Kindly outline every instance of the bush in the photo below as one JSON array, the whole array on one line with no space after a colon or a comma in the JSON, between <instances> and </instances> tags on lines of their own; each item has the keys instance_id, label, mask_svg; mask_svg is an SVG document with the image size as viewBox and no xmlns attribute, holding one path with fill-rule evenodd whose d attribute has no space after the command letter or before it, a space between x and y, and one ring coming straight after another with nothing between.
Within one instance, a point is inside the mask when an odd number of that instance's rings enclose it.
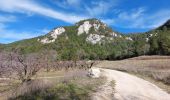
<instances>
[{"instance_id":1,"label":"bush","mask_svg":"<svg viewBox=\"0 0 170 100\"><path fill-rule=\"evenodd\" d=\"M96 91L97 91L98 87L102 85L104 82L104 78L98 78L94 79L83 75L83 76L78 73L83 73L82 72L82 71L79 72L75 71L73 72L77 73L76 75L71 73L69 72L67 73L71 76L68 77L67 75L63 78L60 80L56 82L52 82L51 80L48 81L34 80L27 82L26 82L13 91L15 91L9 100L90 100L90 94ZM78 76L77 75L78 74Z\"/></svg>"},{"instance_id":2,"label":"bush","mask_svg":"<svg viewBox=\"0 0 170 100\"><path fill-rule=\"evenodd\" d=\"M89 95L89 91L88 88L85 88L77 85L74 83L70 82L68 83L60 83L55 85L50 88L46 89L38 89L35 91L33 91L29 93L29 92L22 95L20 95L14 98L10 98L9 100L88 100L90 99Z\"/></svg>"}]
</instances>

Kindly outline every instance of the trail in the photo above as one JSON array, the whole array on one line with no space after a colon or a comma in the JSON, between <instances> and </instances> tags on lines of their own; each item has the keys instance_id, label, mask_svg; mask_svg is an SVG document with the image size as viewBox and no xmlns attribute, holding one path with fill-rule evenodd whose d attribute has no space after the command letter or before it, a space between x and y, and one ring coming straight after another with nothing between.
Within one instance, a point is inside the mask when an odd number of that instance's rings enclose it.
<instances>
[{"instance_id":1,"label":"trail","mask_svg":"<svg viewBox=\"0 0 170 100\"><path fill-rule=\"evenodd\" d=\"M170 100L170 95L155 85L147 81L132 75L122 72L114 70L99 68L92 68L91 72L94 76L96 75L98 76L100 71L100 75L105 76L107 79L106 83L102 86L101 86L97 92L92 95L92 99L95 100ZM110 83L113 79L116 83L116 84L114 91L110 85ZM114 96L113 94L114 92Z\"/></svg>"}]
</instances>

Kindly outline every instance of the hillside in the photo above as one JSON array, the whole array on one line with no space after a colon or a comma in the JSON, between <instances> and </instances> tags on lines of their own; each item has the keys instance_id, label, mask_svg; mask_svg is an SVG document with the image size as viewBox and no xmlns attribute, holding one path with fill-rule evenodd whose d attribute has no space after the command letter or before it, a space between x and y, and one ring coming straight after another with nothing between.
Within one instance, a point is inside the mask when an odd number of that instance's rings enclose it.
<instances>
[{"instance_id":1,"label":"hillside","mask_svg":"<svg viewBox=\"0 0 170 100\"><path fill-rule=\"evenodd\" d=\"M120 33L113 30L108 26L104 23L97 19L86 19L88 20L83 20L79 22L72 26L68 26L58 27L52 30L52 31L45 35L30 39L19 41L7 45L2 49L6 51L16 50L16 49L24 53L37 53L45 51L55 51L56 53L56 58L60 60L85 59L92 59L98 60L98 59L102 60L107 59L107 60L120 59L126 58L143 55L149 54L153 54L166 55L170 54L170 45L168 41L170 40L169 21L160 27L154 30L145 33L125 35Z\"/></svg>"},{"instance_id":2,"label":"hillside","mask_svg":"<svg viewBox=\"0 0 170 100\"><path fill-rule=\"evenodd\" d=\"M151 32L153 36L154 37L151 37L150 41L151 49L150 51L154 54L166 55L170 55L170 41L169 43L170 39L170 21L169 19L166 23L157 29Z\"/></svg>"},{"instance_id":3,"label":"hillside","mask_svg":"<svg viewBox=\"0 0 170 100\"><path fill-rule=\"evenodd\" d=\"M170 41L169 43L170 39L170 20L168 20L168 21L159 27L148 32L139 34L133 34L132 37L138 44L139 44L143 43L144 45L143 46L144 48L143 49L147 50L147 54L154 55L170 55ZM148 43L144 44L144 42L146 41ZM140 45L136 45L139 46L140 48ZM142 42L140 43L137 42Z\"/></svg>"},{"instance_id":4,"label":"hillside","mask_svg":"<svg viewBox=\"0 0 170 100\"><path fill-rule=\"evenodd\" d=\"M129 37L124 36L124 35L117 32L115 32L109 27L105 24L99 20L95 19L88 19L79 22L72 26L60 27L54 29L46 35L34 38L15 42L7 45L5 49L6 51L10 51L14 49L20 50L24 53L33 53L43 51L49 51L53 50L57 52L57 59L67 60L74 59L110 59L118 57L122 55L122 53L126 53L125 48L129 46L127 45L132 42L132 39ZM110 56L110 55L114 55L115 56Z\"/></svg>"}]
</instances>

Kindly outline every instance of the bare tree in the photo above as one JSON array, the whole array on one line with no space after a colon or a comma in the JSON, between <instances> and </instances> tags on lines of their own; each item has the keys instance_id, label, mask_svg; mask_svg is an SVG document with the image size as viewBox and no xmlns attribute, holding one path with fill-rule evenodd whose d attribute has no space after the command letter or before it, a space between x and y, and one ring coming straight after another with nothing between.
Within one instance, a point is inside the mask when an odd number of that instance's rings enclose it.
<instances>
[{"instance_id":1,"label":"bare tree","mask_svg":"<svg viewBox=\"0 0 170 100\"><path fill-rule=\"evenodd\" d=\"M48 72L57 65L55 65L57 54L57 52L53 50L49 51L45 50L47 51L44 51L40 53L41 57L41 60L43 64L43 68L46 69L47 73Z\"/></svg>"},{"instance_id":2,"label":"bare tree","mask_svg":"<svg viewBox=\"0 0 170 100\"><path fill-rule=\"evenodd\" d=\"M10 66L8 62L8 57L9 53L7 52L0 52L0 76L1 78L5 77L10 76L11 72L12 74L11 69L9 66Z\"/></svg>"},{"instance_id":3,"label":"bare tree","mask_svg":"<svg viewBox=\"0 0 170 100\"><path fill-rule=\"evenodd\" d=\"M31 79L40 69L42 65L42 60L41 60L39 55L37 54L22 55L22 54L15 52L16 53L12 52L4 52L2 53L1 51L0 56L0 73L1 77L17 79L21 80L23 82L31 80Z\"/></svg>"},{"instance_id":4,"label":"bare tree","mask_svg":"<svg viewBox=\"0 0 170 100\"><path fill-rule=\"evenodd\" d=\"M26 56L20 55L16 56L17 61L18 65L17 63L18 66L13 66L12 65L13 71L14 69L17 74L20 80L22 80L22 82L28 81L32 79L31 78L35 75L36 75L36 73L40 70L41 66L41 61L38 55L36 54L30 54Z\"/></svg>"}]
</instances>

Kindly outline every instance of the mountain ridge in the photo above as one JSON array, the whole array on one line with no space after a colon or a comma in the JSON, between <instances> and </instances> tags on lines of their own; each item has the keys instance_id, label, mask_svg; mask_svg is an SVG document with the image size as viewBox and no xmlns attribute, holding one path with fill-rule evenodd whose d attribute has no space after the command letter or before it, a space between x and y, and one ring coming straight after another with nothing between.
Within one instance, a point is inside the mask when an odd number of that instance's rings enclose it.
<instances>
[{"instance_id":1,"label":"mountain ridge","mask_svg":"<svg viewBox=\"0 0 170 100\"><path fill-rule=\"evenodd\" d=\"M71 26L64 26L55 28L51 31L48 34L33 38L15 42L10 44L4 45L6 46L2 48L4 49L2 50L11 51L14 49L18 49L24 53L31 53L45 51L43 50L48 51L52 50L56 51L58 55L57 58L62 60L65 59L67 60L76 59L120 59L142 55L149 54L170 54L169 45L167 42L170 39L166 39L168 38L161 36L165 34L169 37L169 30L168 30L164 28L158 28L151 31L139 34L123 34L116 32L111 28L107 25L101 21L93 18L94 19L88 19L80 21ZM168 25L170 24L165 23L165 24L160 27L163 27ZM160 36L163 38L161 40L157 38ZM167 40L162 42L165 44L159 44L163 40ZM167 47L163 47L166 43ZM160 48L164 48L163 50Z\"/></svg>"}]
</instances>

